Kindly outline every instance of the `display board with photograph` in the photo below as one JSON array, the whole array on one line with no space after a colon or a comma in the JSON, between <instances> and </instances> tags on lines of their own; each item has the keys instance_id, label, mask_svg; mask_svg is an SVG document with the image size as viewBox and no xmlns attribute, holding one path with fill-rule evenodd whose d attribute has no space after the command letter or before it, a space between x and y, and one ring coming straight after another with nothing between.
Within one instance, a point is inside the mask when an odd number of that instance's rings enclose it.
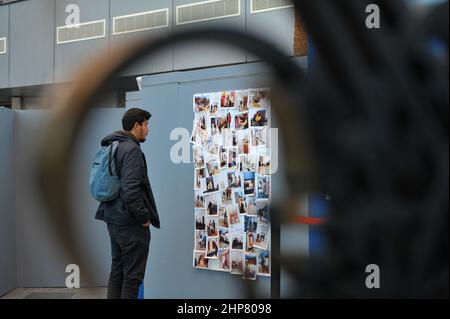
<instances>
[{"instance_id":1,"label":"display board with photograph","mask_svg":"<svg viewBox=\"0 0 450 319\"><path fill-rule=\"evenodd\" d=\"M191 138L194 164L194 214L195 222L193 250L193 264L195 268L227 272L241 276L245 279L255 280L259 276L271 276L270 239L271 162L270 130L271 126L270 107L270 89L265 88L194 94L193 99L194 120Z\"/></svg>"}]
</instances>

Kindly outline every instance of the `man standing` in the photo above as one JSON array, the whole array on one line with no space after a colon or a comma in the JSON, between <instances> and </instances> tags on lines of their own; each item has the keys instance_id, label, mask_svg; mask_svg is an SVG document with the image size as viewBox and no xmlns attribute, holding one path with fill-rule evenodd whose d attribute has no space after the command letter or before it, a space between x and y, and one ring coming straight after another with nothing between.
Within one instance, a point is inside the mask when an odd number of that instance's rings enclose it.
<instances>
[{"instance_id":1,"label":"man standing","mask_svg":"<svg viewBox=\"0 0 450 319\"><path fill-rule=\"evenodd\" d=\"M118 131L106 137L101 142L102 146L106 146L115 141L120 142L115 155L116 170L120 181L120 192L118 197L111 201L101 203L97 211L95 218L106 222L111 242L112 265L108 285L107 299L137 299L139 288L143 281L147 262L151 234L149 228L150 224L160 229L159 217L148 177L146 160L139 144L145 142L149 132L148 125L151 114L145 110L134 108L127 111L122 120L123 131Z\"/></svg>"}]
</instances>

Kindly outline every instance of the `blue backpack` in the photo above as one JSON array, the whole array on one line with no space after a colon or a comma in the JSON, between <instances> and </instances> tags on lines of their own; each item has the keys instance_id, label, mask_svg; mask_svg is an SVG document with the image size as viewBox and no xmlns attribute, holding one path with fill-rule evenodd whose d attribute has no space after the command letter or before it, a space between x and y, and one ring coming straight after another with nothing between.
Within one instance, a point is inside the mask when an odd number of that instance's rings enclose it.
<instances>
[{"instance_id":1,"label":"blue backpack","mask_svg":"<svg viewBox=\"0 0 450 319\"><path fill-rule=\"evenodd\" d=\"M91 195L97 200L101 202L107 202L113 200L119 195L120 181L117 175L114 158L119 144L119 141L114 141L108 146L101 146L96 153L90 172L90 179L89 179Z\"/></svg>"}]
</instances>

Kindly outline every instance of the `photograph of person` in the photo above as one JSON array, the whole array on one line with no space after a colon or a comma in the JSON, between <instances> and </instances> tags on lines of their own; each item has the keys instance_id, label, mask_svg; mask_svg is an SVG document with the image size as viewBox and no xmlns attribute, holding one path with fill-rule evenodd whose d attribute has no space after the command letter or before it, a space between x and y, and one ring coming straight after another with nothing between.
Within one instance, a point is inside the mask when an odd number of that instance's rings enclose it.
<instances>
[{"instance_id":1,"label":"photograph of person","mask_svg":"<svg viewBox=\"0 0 450 319\"><path fill-rule=\"evenodd\" d=\"M243 234L242 229L237 229L233 231L230 231L229 236L231 243L231 249L234 250L242 251L244 247L243 242Z\"/></svg>"},{"instance_id":2,"label":"photograph of person","mask_svg":"<svg viewBox=\"0 0 450 319\"><path fill-rule=\"evenodd\" d=\"M237 107L239 112L243 112L248 110L248 90L239 90L241 91L236 91L236 101Z\"/></svg>"},{"instance_id":3,"label":"photograph of person","mask_svg":"<svg viewBox=\"0 0 450 319\"><path fill-rule=\"evenodd\" d=\"M254 246L261 249L266 250L267 250L270 233L270 229L269 225L262 224L258 224L257 231L255 237Z\"/></svg>"},{"instance_id":4,"label":"photograph of person","mask_svg":"<svg viewBox=\"0 0 450 319\"><path fill-rule=\"evenodd\" d=\"M228 149L228 169L231 170L236 170L237 168L238 162L237 153L237 149L235 148L232 148Z\"/></svg>"},{"instance_id":5,"label":"photograph of person","mask_svg":"<svg viewBox=\"0 0 450 319\"><path fill-rule=\"evenodd\" d=\"M215 177L212 176L208 177L201 182L202 186L201 186L204 193L205 194L218 192L219 191L219 187L218 184L215 183L214 178Z\"/></svg>"},{"instance_id":6,"label":"photograph of person","mask_svg":"<svg viewBox=\"0 0 450 319\"><path fill-rule=\"evenodd\" d=\"M195 268L199 268L208 269L208 260L206 257L206 253L204 252L194 252L193 261L193 265Z\"/></svg>"},{"instance_id":7,"label":"photograph of person","mask_svg":"<svg viewBox=\"0 0 450 319\"><path fill-rule=\"evenodd\" d=\"M247 206L243 193L244 192L238 191L236 192L235 193L235 203L237 203L239 210L240 215L246 215L247 213Z\"/></svg>"},{"instance_id":8,"label":"photograph of person","mask_svg":"<svg viewBox=\"0 0 450 319\"><path fill-rule=\"evenodd\" d=\"M205 160L203 152L203 148L200 146L195 145L192 147L193 151L193 157L195 170L196 169L204 168L206 164L205 165Z\"/></svg>"},{"instance_id":9,"label":"photograph of person","mask_svg":"<svg viewBox=\"0 0 450 319\"><path fill-rule=\"evenodd\" d=\"M217 259L218 257L218 237L208 237L207 242L207 249L206 258L211 259Z\"/></svg>"},{"instance_id":10,"label":"photograph of person","mask_svg":"<svg viewBox=\"0 0 450 319\"><path fill-rule=\"evenodd\" d=\"M194 126L193 133L192 131L191 143L195 144L193 145L205 146L208 140L209 136L208 132L209 131L205 130L198 128L200 127Z\"/></svg>"},{"instance_id":11,"label":"photograph of person","mask_svg":"<svg viewBox=\"0 0 450 319\"><path fill-rule=\"evenodd\" d=\"M270 176L268 176L258 175L257 180L258 189L257 192L257 197L260 198L266 199L270 197Z\"/></svg>"},{"instance_id":12,"label":"photograph of person","mask_svg":"<svg viewBox=\"0 0 450 319\"><path fill-rule=\"evenodd\" d=\"M216 216L206 216L206 225L207 235L210 237L215 237L219 235L218 230L218 217Z\"/></svg>"},{"instance_id":13,"label":"photograph of person","mask_svg":"<svg viewBox=\"0 0 450 319\"><path fill-rule=\"evenodd\" d=\"M237 130L241 130L248 129L249 127L248 112L243 112L245 113L239 113L234 116L235 124L235 129Z\"/></svg>"},{"instance_id":14,"label":"photograph of person","mask_svg":"<svg viewBox=\"0 0 450 319\"><path fill-rule=\"evenodd\" d=\"M210 127L211 136L219 135L221 133L219 129L219 118L215 117L211 117L210 122L211 120Z\"/></svg>"},{"instance_id":15,"label":"photograph of person","mask_svg":"<svg viewBox=\"0 0 450 319\"><path fill-rule=\"evenodd\" d=\"M227 128L223 130L223 144L225 148L237 147L237 142L236 131L230 128Z\"/></svg>"},{"instance_id":16,"label":"photograph of person","mask_svg":"<svg viewBox=\"0 0 450 319\"><path fill-rule=\"evenodd\" d=\"M255 153L251 153L249 154L240 154L238 158L239 160L239 165L240 169L238 169L242 172L255 172L257 167L257 159L258 155Z\"/></svg>"},{"instance_id":17,"label":"photograph of person","mask_svg":"<svg viewBox=\"0 0 450 319\"><path fill-rule=\"evenodd\" d=\"M207 131L209 137L210 120L209 114L207 113L199 113L195 114L195 127L199 128L201 130Z\"/></svg>"},{"instance_id":18,"label":"photograph of person","mask_svg":"<svg viewBox=\"0 0 450 319\"><path fill-rule=\"evenodd\" d=\"M195 250L197 251L206 252L207 235L206 231L200 230L201 231L196 230L195 233Z\"/></svg>"},{"instance_id":19,"label":"photograph of person","mask_svg":"<svg viewBox=\"0 0 450 319\"><path fill-rule=\"evenodd\" d=\"M219 208L218 215L218 219L219 227L229 228L228 216L226 206L224 205L220 205Z\"/></svg>"},{"instance_id":20,"label":"photograph of person","mask_svg":"<svg viewBox=\"0 0 450 319\"><path fill-rule=\"evenodd\" d=\"M227 130L230 129L231 131L232 127L232 123L233 124L231 120L232 116L230 112L226 113L228 114L224 114L217 117L218 128L221 135L222 134Z\"/></svg>"},{"instance_id":21,"label":"photograph of person","mask_svg":"<svg viewBox=\"0 0 450 319\"><path fill-rule=\"evenodd\" d=\"M268 110L262 109L260 110L250 110L250 115L249 113L250 121L250 127L262 127L268 125Z\"/></svg>"},{"instance_id":22,"label":"photograph of person","mask_svg":"<svg viewBox=\"0 0 450 319\"><path fill-rule=\"evenodd\" d=\"M257 216L256 200L254 196L248 196L250 197L246 197L245 199L247 206L247 215L250 216Z\"/></svg>"},{"instance_id":23,"label":"photograph of person","mask_svg":"<svg viewBox=\"0 0 450 319\"><path fill-rule=\"evenodd\" d=\"M212 117L216 117L217 116L219 112L220 98L221 97L220 93L214 93L210 94L210 114Z\"/></svg>"},{"instance_id":24,"label":"photograph of person","mask_svg":"<svg viewBox=\"0 0 450 319\"><path fill-rule=\"evenodd\" d=\"M257 200L256 203L257 219L258 223L269 224L270 221L269 202L268 200Z\"/></svg>"},{"instance_id":25,"label":"photograph of person","mask_svg":"<svg viewBox=\"0 0 450 319\"><path fill-rule=\"evenodd\" d=\"M253 172L245 172L244 175L244 195L247 196L253 196L255 192L255 173Z\"/></svg>"},{"instance_id":26,"label":"photograph of person","mask_svg":"<svg viewBox=\"0 0 450 319\"><path fill-rule=\"evenodd\" d=\"M246 240L245 241L245 252L251 253L255 253L256 251L256 247L254 246L255 242L255 235L253 232L249 231L245 233Z\"/></svg>"},{"instance_id":27,"label":"photograph of person","mask_svg":"<svg viewBox=\"0 0 450 319\"><path fill-rule=\"evenodd\" d=\"M205 147L207 151L209 154L218 158L219 156L220 149L223 143L223 136L221 135L217 135L210 137L207 142Z\"/></svg>"},{"instance_id":28,"label":"photograph of person","mask_svg":"<svg viewBox=\"0 0 450 319\"><path fill-rule=\"evenodd\" d=\"M230 205L227 205L227 211L229 222L229 226L232 227L236 227L240 225L241 221L239 213L238 205L234 204Z\"/></svg>"},{"instance_id":29,"label":"photograph of person","mask_svg":"<svg viewBox=\"0 0 450 319\"><path fill-rule=\"evenodd\" d=\"M265 276L270 276L271 272L271 268L270 266L271 264L270 255L269 251L265 250L262 250L258 249L257 252L258 273L258 275Z\"/></svg>"},{"instance_id":30,"label":"photograph of person","mask_svg":"<svg viewBox=\"0 0 450 319\"><path fill-rule=\"evenodd\" d=\"M256 255L252 254L244 254L244 265L243 278L245 279L256 280L257 272L257 259Z\"/></svg>"},{"instance_id":31,"label":"photograph of person","mask_svg":"<svg viewBox=\"0 0 450 319\"><path fill-rule=\"evenodd\" d=\"M198 190L199 189L201 188L201 180L205 178L206 178L206 172L205 168L200 168L202 169L195 169L194 174L194 189Z\"/></svg>"},{"instance_id":32,"label":"photograph of person","mask_svg":"<svg viewBox=\"0 0 450 319\"><path fill-rule=\"evenodd\" d=\"M232 201L232 196L233 190L229 187L227 187L222 193L222 202L225 206L226 205L232 204L233 200Z\"/></svg>"},{"instance_id":33,"label":"photograph of person","mask_svg":"<svg viewBox=\"0 0 450 319\"><path fill-rule=\"evenodd\" d=\"M233 172L229 172L227 173L228 183L228 187L233 188L240 188L242 187L241 180L241 176L239 173Z\"/></svg>"},{"instance_id":34,"label":"photograph of person","mask_svg":"<svg viewBox=\"0 0 450 319\"><path fill-rule=\"evenodd\" d=\"M270 89L250 89L248 95L249 93L249 107L252 108L265 108L270 107Z\"/></svg>"},{"instance_id":35,"label":"photograph of person","mask_svg":"<svg viewBox=\"0 0 450 319\"><path fill-rule=\"evenodd\" d=\"M271 173L271 156L269 151L267 150L264 151L259 153L258 156L258 174L263 175L270 175Z\"/></svg>"},{"instance_id":36,"label":"photograph of person","mask_svg":"<svg viewBox=\"0 0 450 319\"><path fill-rule=\"evenodd\" d=\"M194 112L208 112L210 108L210 98L209 94L195 94L193 100L194 98Z\"/></svg>"},{"instance_id":37,"label":"photograph of person","mask_svg":"<svg viewBox=\"0 0 450 319\"><path fill-rule=\"evenodd\" d=\"M266 127L262 127L264 128L252 128L251 130L251 134L252 146L257 148L262 147L266 147L267 145L267 132L268 128Z\"/></svg>"},{"instance_id":38,"label":"photograph of person","mask_svg":"<svg viewBox=\"0 0 450 319\"><path fill-rule=\"evenodd\" d=\"M228 150L226 148L222 147L221 146L219 154L220 164L220 170L227 169L228 161Z\"/></svg>"},{"instance_id":39,"label":"photograph of person","mask_svg":"<svg viewBox=\"0 0 450 319\"><path fill-rule=\"evenodd\" d=\"M219 257L218 255L219 263L219 270L229 272L230 270L230 250L228 249L219 249Z\"/></svg>"},{"instance_id":40,"label":"photograph of person","mask_svg":"<svg viewBox=\"0 0 450 319\"><path fill-rule=\"evenodd\" d=\"M219 248L222 249L229 248L230 244L229 237L229 230L226 228L219 228Z\"/></svg>"},{"instance_id":41,"label":"photograph of person","mask_svg":"<svg viewBox=\"0 0 450 319\"><path fill-rule=\"evenodd\" d=\"M217 216L218 214L218 199L217 194L214 194L210 195L206 195L205 197L205 201L207 213L210 216Z\"/></svg>"},{"instance_id":42,"label":"photograph of person","mask_svg":"<svg viewBox=\"0 0 450 319\"><path fill-rule=\"evenodd\" d=\"M205 209L205 200L204 196L201 191L195 191L194 198L194 205L196 209L199 208Z\"/></svg>"},{"instance_id":43,"label":"photograph of person","mask_svg":"<svg viewBox=\"0 0 450 319\"><path fill-rule=\"evenodd\" d=\"M241 131L237 131L237 140L238 154L249 154L250 152L250 134L249 130L239 130Z\"/></svg>"},{"instance_id":44,"label":"photograph of person","mask_svg":"<svg viewBox=\"0 0 450 319\"><path fill-rule=\"evenodd\" d=\"M206 211L203 209L196 209L195 212L195 229L198 230L205 230L206 228Z\"/></svg>"},{"instance_id":45,"label":"photograph of person","mask_svg":"<svg viewBox=\"0 0 450 319\"><path fill-rule=\"evenodd\" d=\"M230 272L233 274L238 274L242 275L243 271L243 255L241 251L233 251L233 249L230 253L231 267Z\"/></svg>"},{"instance_id":46,"label":"photograph of person","mask_svg":"<svg viewBox=\"0 0 450 319\"><path fill-rule=\"evenodd\" d=\"M236 92L234 91L223 91L221 97L221 102L220 104L222 109L234 109L235 107Z\"/></svg>"},{"instance_id":47,"label":"photograph of person","mask_svg":"<svg viewBox=\"0 0 450 319\"><path fill-rule=\"evenodd\" d=\"M210 176L215 176L220 174L220 169L218 159L217 157L212 156L207 159L206 167L209 175Z\"/></svg>"},{"instance_id":48,"label":"photograph of person","mask_svg":"<svg viewBox=\"0 0 450 319\"><path fill-rule=\"evenodd\" d=\"M244 219L244 231L247 232L256 232L257 230L257 218L258 217L246 215Z\"/></svg>"}]
</instances>

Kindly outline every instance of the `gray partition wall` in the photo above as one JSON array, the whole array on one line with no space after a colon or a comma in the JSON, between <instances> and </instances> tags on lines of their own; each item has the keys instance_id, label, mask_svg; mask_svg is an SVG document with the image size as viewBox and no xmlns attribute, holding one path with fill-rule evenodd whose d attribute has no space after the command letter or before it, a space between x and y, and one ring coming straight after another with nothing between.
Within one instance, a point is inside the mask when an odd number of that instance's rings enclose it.
<instances>
[{"instance_id":1,"label":"gray partition wall","mask_svg":"<svg viewBox=\"0 0 450 319\"><path fill-rule=\"evenodd\" d=\"M78 264L78 260L72 260L68 257L59 240L55 235L45 213L45 208L40 198L39 192L32 178L35 169L33 165L35 161L36 149L41 141L43 129L51 116L51 111L38 111L26 110L16 112L17 123L16 128L17 141L16 146L17 165L16 174L17 183L16 188L17 200L16 204L17 230L17 267L18 287L65 287L65 279L68 274L64 272L68 264ZM98 204L90 195L88 185L89 170L93 156L102 138L111 132L120 129L124 109L99 109L92 111L88 122L81 133L79 142L73 146L74 166L66 168L70 171L72 202L74 214L71 218L71 226L78 236L77 243L85 251L94 269L94 286L105 286L107 282L110 253L109 241L104 224L94 219L94 215ZM84 270L80 269L82 286L86 286L83 280Z\"/></svg>"},{"instance_id":2,"label":"gray partition wall","mask_svg":"<svg viewBox=\"0 0 450 319\"><path fill-rule=\"evenodd\" d=\"M14 175L15 158L14 153L14 144L15 140L14 135L14 112L0 106L0 257L0 296L16 288L17 283L16 244L16 233L15 229L16 225L14 201L15 196L14 187L15 182Z\"/></svg>"}]
</instances>

